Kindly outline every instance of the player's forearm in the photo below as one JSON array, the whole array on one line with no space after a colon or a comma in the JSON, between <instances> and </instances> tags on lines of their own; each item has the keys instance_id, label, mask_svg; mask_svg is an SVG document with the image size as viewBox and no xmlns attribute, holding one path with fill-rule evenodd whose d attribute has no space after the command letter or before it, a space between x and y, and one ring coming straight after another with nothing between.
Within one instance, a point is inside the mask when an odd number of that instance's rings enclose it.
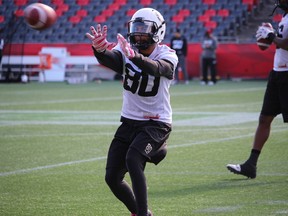
<instances>
[{"instance_id":1,"label":"player's forearm","mask_svg":"<svg viewBox=\"0 0 288 216\"><path fill-rule=\"evenodd\" d=\"M100 53L95 50L93 46L94 55L97 59L100 64L109 68L118 73L122 73L122 58L120 52L118 55L118 51L114 51L106 50L104 52L100 52Z\"/></svg>"},{"instance_id":2,"label":"player's forearm","mask_svg":"<svg viewBox=\"0 0 288 216\"><path fill-rule=\"evenodd\" d=\"M136 53L135 57L130 60L137 66L142 69L142 71L147 73L150 75L159 77L160 76L164 76L168 78L169 79L173 79L173 67L172 63L169 62L164 60L158 60L156 61L149 58L143 56L143 55Z\"/></svg>"},{"instance_id":3,"label":"player's forearm","mask_svg":"<svg viewBox=\"0 0 288 216\"><path fill-rule=\"evenodd\" d=\"M282 39L284 38L275 37L273 41L275 45L276 43L277 47L287 50L288 50L288 38Z\"/></svg>"}]
</instances>

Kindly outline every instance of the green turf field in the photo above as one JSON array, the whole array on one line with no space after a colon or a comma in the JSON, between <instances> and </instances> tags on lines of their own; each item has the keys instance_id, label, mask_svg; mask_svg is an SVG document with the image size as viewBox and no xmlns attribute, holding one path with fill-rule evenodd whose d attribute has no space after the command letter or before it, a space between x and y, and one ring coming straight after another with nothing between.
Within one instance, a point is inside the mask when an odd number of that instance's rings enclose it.
<instances>
[{"instance_id":1,"label":"green turf field","mask_svg":"<svg viewBox=\"0 0 288 216\"><path fill-rule=\"evenodd\" d=\"M122 91L121 82L108 82L71 85L60 83L0 84L0 216L7 216L81 216L130 216L129 212L112 194L104 181L106 155L111 140L118 125L122 99ZM257 179L250 180L226 171L226 163L242 163L249 154L266 84L266 81L245 81L241 82L223 81L215 86L202 86L194 80L188 85L171 86L171 101L173 109L173 131L169 140L168 154L165 160L157 166L149 164L146 169L148 186L149 206L155 216L188 216L197 215L257 216L288 215L288 131L280 116L274 120L270 138L259 159ZM128 174L126 179L130 182Z\"/></svg>"}]
</instances>

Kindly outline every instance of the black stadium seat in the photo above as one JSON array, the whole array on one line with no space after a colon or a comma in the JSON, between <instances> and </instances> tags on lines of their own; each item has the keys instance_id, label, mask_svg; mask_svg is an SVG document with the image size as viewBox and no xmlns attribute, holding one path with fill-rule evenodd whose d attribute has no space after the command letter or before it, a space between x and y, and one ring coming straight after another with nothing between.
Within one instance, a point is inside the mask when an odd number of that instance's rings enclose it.
<instances>
[{"instance_id":1,"label":"black stadium seat","mask_svg":"<svg viewBox=\"0 0 288 216\"><path fill-rule=\"evenodd\" d=\"M253 8L257 6L249 0L194 0L189 2L180 0L42 0L41 2L49 5L56 10L59 16L55 25L49 29L42 31L41 34L33 30L29 30L30 35L26 37L18 36L13 38L12 43L22 43L24 38L25 42L34 43L68 43L70 38L73 42L84 43L89 43L82 34L85 28L89 32L89 26L94 25L99 22L107 25L112 34L109 38L114 38L118 31L126 36L126 23L134 12L144 6L153 7L161 12L166 20L167 26L167 34L173 33L176 27L177 27L187 34L188 42L199 42L204 33L207 28L212 28L217 36L233 36L237 34L235 27L240 27L247 22L248 15ZM29 4L35 2L34 0L1 1L3 2L0 8L0 28L5 30L11 26L11 21L15 27L23 18L23 10ZM169 43L170 38L168 34L164 42ZM69 32L69 36L65 37L66 32ZM193 26L193 32L190 31Z\"/></svg>"}]
</instances>

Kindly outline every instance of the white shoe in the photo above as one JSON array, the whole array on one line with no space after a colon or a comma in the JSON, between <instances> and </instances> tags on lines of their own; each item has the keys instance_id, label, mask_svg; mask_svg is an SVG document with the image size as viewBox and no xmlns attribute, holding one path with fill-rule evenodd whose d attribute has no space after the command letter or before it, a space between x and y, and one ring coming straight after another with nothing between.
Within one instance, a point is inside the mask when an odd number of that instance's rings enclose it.
<instances>
[{"instance_id":1,"label":"white shoe","mask_svg":"<svg viewBox=\"0 0 288 216\"><path fill-rule=\"evenodd\" d=\"M214 84L214 82L210 81L208 83L209 86L213 86Z\"/></svg>"}]
</instances>

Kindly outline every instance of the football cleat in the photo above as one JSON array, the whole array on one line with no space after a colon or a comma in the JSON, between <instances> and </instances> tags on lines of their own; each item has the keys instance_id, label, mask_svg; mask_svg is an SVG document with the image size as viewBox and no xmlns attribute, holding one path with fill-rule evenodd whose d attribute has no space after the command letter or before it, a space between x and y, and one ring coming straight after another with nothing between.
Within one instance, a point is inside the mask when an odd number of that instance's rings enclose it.
<instances>
[{"instance_id":1,"label":"football cleat","mask_svg":"<svg viewBox=\"0 0 288 216\"><path fill-rule=\"evenodd\" d=\"M228 170L236 174L239 174L247 177L252 179L256 178L256 169L257 169L255 165L250 164L246 163L242 164L227 164L227 166L226 166Z\"/></svg>"}]
</instances>

